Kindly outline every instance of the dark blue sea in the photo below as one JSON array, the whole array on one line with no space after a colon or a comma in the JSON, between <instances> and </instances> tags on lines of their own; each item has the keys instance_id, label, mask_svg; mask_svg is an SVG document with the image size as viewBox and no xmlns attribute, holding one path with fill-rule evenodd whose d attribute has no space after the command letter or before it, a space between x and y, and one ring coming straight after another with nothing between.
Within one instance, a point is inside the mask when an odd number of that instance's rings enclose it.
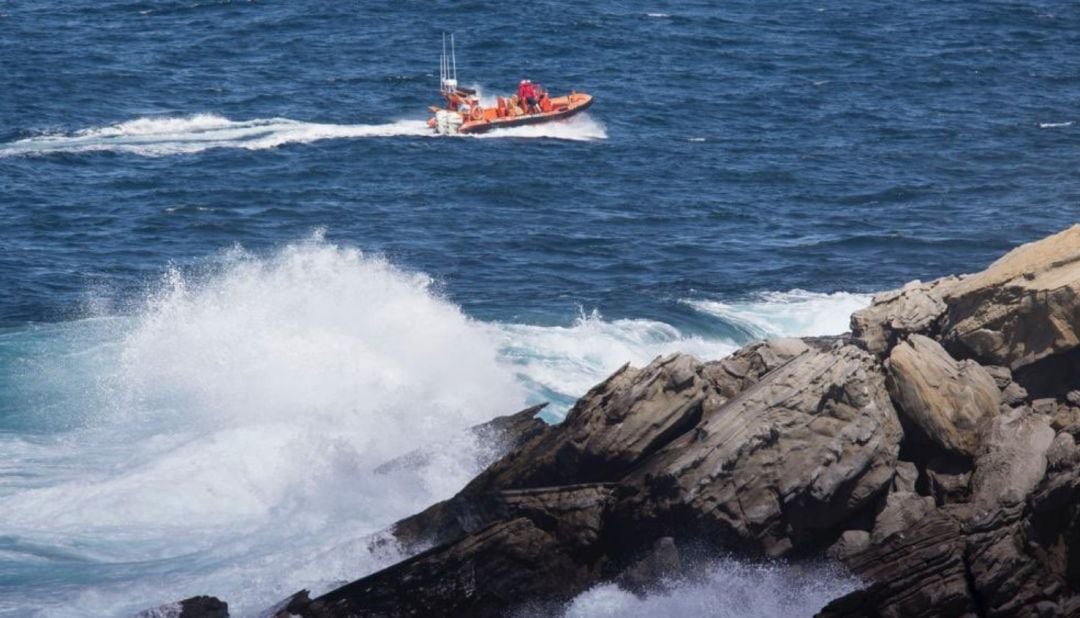
<instances>
[{"instance_id":1,"label":"dark blue sea","mask_svg":"<svg viewBox=\"0 0 1080 618\"><path fill-rule=\"evenodd\" d=\"M0 6L0 616L119 616L195 594L217 594L245 617L304 586L318 593L398 560L400 552L370 543L389 523L454 493L498 452L462 429L547 400L546 420L557 423L575 399L617 367L679 350L715 359L758 337L840 333L871 294L906 282L981 269L1007 250L1080 221L1080 7L1074 2L560 2L285 2L10 0ZM808 615L855 584L842 573L746 564L717 556L717 567L670 595L639 599L611 585L591 590L567 607L567 616ZM458 77L489 101L528 77L555 92L586 91L596 99L588 113L559 123L500 130L481 137L432 135L424 123L437 97L443 32L455 34ZM427 455L423 466L387 472L379 464L418 449Z\"/></svg>"}]
</instances>

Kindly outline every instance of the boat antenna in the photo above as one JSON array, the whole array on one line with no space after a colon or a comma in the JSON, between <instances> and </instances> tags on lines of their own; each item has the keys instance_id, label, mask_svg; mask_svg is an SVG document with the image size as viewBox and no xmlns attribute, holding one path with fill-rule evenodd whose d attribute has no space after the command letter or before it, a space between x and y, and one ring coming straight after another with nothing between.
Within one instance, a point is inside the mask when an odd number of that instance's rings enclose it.
<instances>
[{"instance_id":1,"label":"boat antenna","mask_svg":"<svg viewBox=\"0 0 1080 618\"><path fill-rule=\"evenodd\" d=\"M450 36L451 44L451 56L453 64L453 78L456 82L457 78L456 69L456 55L454 45L454 36L452 32Z\"/></svg>"}]
</instances>

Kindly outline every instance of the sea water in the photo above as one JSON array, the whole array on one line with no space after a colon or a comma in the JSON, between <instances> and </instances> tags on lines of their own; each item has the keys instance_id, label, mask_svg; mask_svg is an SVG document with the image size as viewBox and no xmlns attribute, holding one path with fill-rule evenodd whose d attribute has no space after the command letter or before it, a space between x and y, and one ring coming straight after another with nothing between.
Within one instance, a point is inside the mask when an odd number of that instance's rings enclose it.
<instances>
[{"instance_id":1,"label":"sea water","mask_svg":"<svg viewBox=\"0 0 1080 618\"><path fill-rule=\"evenodd\" d=\"M501 451L463 431L468 427L546 400L545 420L558 423L577 397L618 367L678 351L714 360L759 337L840 334L873 293L908 281L979 269L1011 247L1055 231L1080 219L1078 124L1080 16L1067 2L838 6L799 2L518 3L272 3L126 0L0 4L0 291L0 616L116 616L195 594L217 594L244 617L305 586L318 594L404 557L379 535L392 522L453 494ZM566 615L808 615L858 583L833 567L750 563L719 555L696 575L644 600L605 583L573 600ZM426 106L436 102L440 34L456 32L459 76L488 97L509 93L523 76L559 92L577 88L597 97L590 112L564 123L503 130L480 137L434 138L425 127ZM415 466L379 467L387 461L418 452Z\"/></svg>"}]
</instances>

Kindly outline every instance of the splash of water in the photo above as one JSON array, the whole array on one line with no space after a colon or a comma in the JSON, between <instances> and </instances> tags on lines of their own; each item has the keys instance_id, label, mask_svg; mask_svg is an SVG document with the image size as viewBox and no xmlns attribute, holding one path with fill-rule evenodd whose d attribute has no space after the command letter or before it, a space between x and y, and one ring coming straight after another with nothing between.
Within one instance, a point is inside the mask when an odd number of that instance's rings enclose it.
<instances>
[{"instance_id":1,"label":"splash of water","mask_svg":"<svg viewBox=\"0 0 1080 618\"><path fill-rule=\"evenodd\" d=\"M829 566L799 567L779 563L757 564L724 558L703 569L700 578L670 583L670 588L665 592L639 597L612 584L598 586L578 596L566 611L563 618L650 618L656 616L708 616L716 618L772 618L778 616L811 617L830 601L855 589L860 584L855 578Z\"/></svg>"},{"instance_id":2,"label":"splash of water","mask_svg":"<svg viewBox=\"0 0 1080 618\"><path fill-rule=\"evenodd\" d=\"M814 336L842 334L850 329L850 314L867 306L871 299L871 295L840 292L828 294L810 292L797 289L785 292L765 292L754 298L737 303L730 303L708 300L683 300L685 304L703 313L720 318L740 328L752 339L785 336Z\"/></svg>"},{"instance_id":3,"label":"splash of water","mask_svg":"<svg viewBox=\"0 0 1080 618\"><path fill-rule=\"evenodd\" d=\"M368 536L397 520L455 492L493 456L492 445L478 442L464 428L525 406L522 390L497 359L497 338L430 290L429 278L395 268L384 261L316 240L291 245L265 260L235 250L202 277L172 271L132 318L80 323L91 335L60 326L52 334L52 345L79 347L93 340L109 342L89 354L77 349L53 354L65 362L64 381L83 394L66 413L80 418L75 428L30 441L0 432L0 448L17 456L2 485L0 559L25 564L43 563L65 581L88 582L59 594L25 585L16 599L0 594L0 606L24 610L29 598L50 599L45 615L112 615L196 593L221 594L243 615L301 585L321 589L399 558L393 551L381 556L367 551ZM380 473L378 465L420 447L428 457L416 467Z\"/></svg>"}]
</instances>

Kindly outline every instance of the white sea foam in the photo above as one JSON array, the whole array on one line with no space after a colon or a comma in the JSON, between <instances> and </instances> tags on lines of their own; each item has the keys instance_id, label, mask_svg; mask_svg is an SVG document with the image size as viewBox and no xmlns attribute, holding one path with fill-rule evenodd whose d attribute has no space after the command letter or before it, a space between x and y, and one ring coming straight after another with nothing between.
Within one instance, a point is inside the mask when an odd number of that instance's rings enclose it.
<instances>
[{"instance_id":1,"label":"white sea foam","mask_svg":"<svg viewBox=\"0 0 1080 618\"><path fill-rule=\"evenodd\" d=\"M458 490L494 453L461 429L523 407L527 400L560 398L563 406L628 361L640 366L659 355L682 350L706 359L723 357L737 342L688 334L666 323L642 319L606 320L594 312L563 327L476 322L431 291L429 278L315 237L262 258L234 249L198 275L172 270L130 317L99 318L0 334L10 407L60 428L33 439L0 433L0 451L8 456L0 470L0 552L10 561L86 570L85 585L43 589L21 587L17 598L0 590L0 611L25 612L31 599L49 599L42 616L114 615L197 594L217 594L242 616L303 586L319 593L402 557L392 545L370 552L370 536L396 520ZM866 297L788 292L726 305L717 317L740 320L778 334L817 334L837 330L839 317ZM607 586L589 593L574 603L578 609L609 601L634 610L651 606ZM415 466L379 472L378 465L419 448L427 455ZM687 583L687 595L708 593Z\"/></svg>"},{"instance_id":2,"label":"white sea foam","mask_svg":"<svg viewBox=\"0 0 1080 618\"><path fill-rule=\"evenodd\" d=\"M1075 123L1072 121L1067 121L1063 122L1051 122L1039 123L1039 128L1060 128L1072 126Z\"/></svg>"},{"instance_id":3,"label":"white sea foam","mask_svg":"<svg viewBox=\"0 0 1080 618\"><path fill-rule=\"evenodd\" d=\"M711 300L683 300L686 304L703 313L721 318L742 329L752 338L762 338L784 336L808 336L841 334L849 330L850 314L870 304L871 295L840 292L828 294L795 289L787 292L766 292L740 303L729 303Z\"/></svg>"},{"instance_id":4,"label":"white sea foam","mask_svg":"<svg viewBox=\"0 0 1080 618\"><path fill-rule=\"evenodd\" d=\"M665 323L641 319L604 320L597 312L579 317L571 326L540 326L520 324L497 325L501 338L501 356L515 367L521 379L533 389L536 397L552 393L562 395L565 401L579 397L627 361L640 367L658 356L683 351L703 359L718 359L738 348L734 342L726 340L712 340L685 334ZM555 405L550 412L557 416L565 411L564 406Z\"/></svg>"},{"instance_id":5,"label":"white sea foam","mask_svg":"<svg viewBox=\"0 0 1080 618\"><path fill-rule=\"evenodd\" d=\"M85 129L72 133L45 134L0 145L0 156L45 154L63 152L113 151L149 156L158 156L193 153L215 148L268 149L291 143L307 143L328 139L430 135L431 131L422 120L401 120L389 123L344 125L304 122L282 118L235 121L212 114L198 114L193 116L172 118L141 118L106 127Z\"/></svg>"},{"instance_id":6,"label":"white sea foam","mask_svg":"<svg viewBox=\"0 0 1080 618\"><path fill-rule=\"evenodd\" d=\"M858 581L838 570L827 567L797 568L780 563L766 564L745 563L732 559L725 559L706 567L698 580L673 582L668 591L639 597L612 584L598 586L578 596L564 614L564 618L650 618L658 616L707 616L715 618L772 618L777 616L808 617L816 613L830 601L855 589Z\"/></svg>"},{"instance_id":7,"label":"white sea foam","mask_svg":"<svg viewBox=\"0 0 1080 618\"><path fill-rule=\"evenodd\" d=\"M236 250L213 273L195 279L173 271L133 318L80 326L107 329L93 338L113 339L95 355L64 349L52 353L65 369L55 388L83 393L70 410L53 405L54 412L81 417L78 429L30 444L0 436L0 450L19 454L3 485L0 515L6 537L20 540L20 552L32 557L40 546L68 552L107 571L96 586L48 595L58 605L44 610L46 615L112 615L196 593L221 594L242 615L303 585L320 589L396 558L367 552L365 536L458 490L492 454L461 430L524 405L523 391L497 357L498 338L430 291L428 279L351 250L314 240L290 246L271 258L258 259ZM385 473L374 468L420 446L429 457L419 465ZM57 326L50 343L61 348L86 341ZM0 608L42 597L23 589L22 600L0 597ZM25 406L47 393L31 388Z\"/></svg>"},{"instance_id":8,"label":"white sea foam","mask_svg":"<svg viewBox=\"0 0 1080 618\"><path fill-rule=\"evenodd\" d=\"M235 148L251 150L271 149L288 144L309 143L322 140L412 136L435 136L424 120L402 120L381 124L333 124L305 122L283 118L260 119L236 121L212 114L199 114L185 117L141 118L105 127L91 128L69 133L48 133L0 145L0 157L105 151L137 154L150 157L195 153L218 148ZM604 140L607 136L603 125L589 118L577 117L566 121L491 131L482 137L550 138L577 141Z\"/></svg>"}]
</instances>

